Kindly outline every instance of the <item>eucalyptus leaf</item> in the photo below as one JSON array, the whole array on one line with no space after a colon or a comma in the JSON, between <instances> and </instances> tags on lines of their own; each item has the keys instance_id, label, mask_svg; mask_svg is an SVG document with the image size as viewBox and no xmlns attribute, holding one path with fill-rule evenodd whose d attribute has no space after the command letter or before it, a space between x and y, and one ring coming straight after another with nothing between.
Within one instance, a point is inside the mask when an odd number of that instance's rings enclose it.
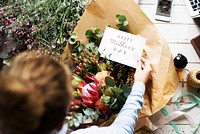
<instances>
[{"instance_id":1,"label":"eucalyptus leaf","mask_svg":"<svg viewBox=\"0 0 200 134\"><path fill-rule=\"evenodd\" d=\"M85 33L85 34L87 38L91 37L93 33L92 30L87 30Z\"/></svg>"},{"instance_id":2,"label":"eucalyptus leaf","mask_svg":"<svg viewBox=\"0 0 200 134\"><path fill-rule=\"evenodd\" d=\"M68 121L68 124L71 128L74 124L74 123L73 119L72 119Z\"/></svg>"},{"instance_id":3,"label":"eucalyptus leaf","mask_svg":"<svg viewBox=\"0 0 200 134\"><path fill-rule=\"evenodd\" d=\"M90 42L92 43L88 43L86 46L87 49L92 50L95 46L94 42Z\"/></svg>"},{"instance_id":4,"label":"eucalyptus leaf","mask_svg":"<svg viewBox=\"0 0 200 134\"><path fill-rule=\"evenodd\" d=\"M115 81L109 77L105 77L106 86L107 85L111 87L114 87L115 85Z\"/></svg>"},{"instance_id":5,"label":"eucalyptus leaf","mask_svg":"<svg viewBox=\"0 0 200 134\"><path fill-rule=\"evenodd\" d=\"M124 96L124 97L128 97L128 96L130 93L132 88L126 85L125 84L122 88Z\"/></svg>"},{"instance_id":6,"label":"eucalyptus leaf","mask_svg":"<svg viewBox=\"0 0 200 134\"><path fill-rule=\"evenodd\" d=\"M80 126L80 125L81 121L80 123L78 119L73 119L74 123L75 128L76 127Z\"/></svg>"},{"instance_id":7,"label":"eucalyptus leaf","mask_svg":"<svg viewBox=\"0 0 200 134\"><path fill-rule=\"evenodd\" d=\"M113 109L118 109L119 108L119 104L117 102L117 98L115 98L110 105L110 108Z\"/></svg>"},{"instance_id":8,"label":"eucalyptus leaf","mask_svg":"<svg viewBox=\"0 0 200 134\"><path fill-rule=\"evenodd\" d=\"M128 25L128 21L124 21L123 23L123 27L124 26Z\"/></svg>"},{"instance_id":9,"label":"eucalyptus leaf","mask_svg":"<svg viewBox=\"0 0 200 134\"><path fill-rule=\"evenodd\" d=\"M120 29L121 31L128 32L128 28L124 26L122 27L120 27Z\"/></svg>"},{"instance_id":10,"label":"eucalyptus leaf","mask_svg":"<svg viewBox=\"0 0 200 134\"><path fill-rule=\"evenodd\" d=\"M94 117L94 119L96 122L99 116L99 113L97 112L95 112Z\"/></svg>"},{"instance_id":11,"label":"eucalyptus leaf","mask_svg":"<svg viewBox=\"0 0 200 134\"><path fill-rule=\"evenodd\" d=\"M74 34L71 34L70 38L74 39L77 38L77 35L73 33Z\"/></svg>"},{"instance_id":12,"label":"eucalyptus leaf","mask_svg":"<svg viewBox=\"0 0 200 134\"><path fill-rule=\"evenodd\" d=\"M78 50L80 53L83 49L83 45L81 43L78 48Z\"/></svg>"},{"instance_id":13,"label":"eucalyptus leaf","mask_svg":"<svg viewBox=\"0 0 200 134\"><path fill-rule=\"evenodd\" d=\"M86 116L83 116L83 123L87 123L87 122L91 121L91 119L88 115L84 115Z\"/></svg>"},{"instance_id":14,"label":"eucalyptus leaf","mask_svg":"<svg viewBox=\"0 0 200 134\"><path fill-rule=\"evenodd\" d=\"M121 15L117 14L116 17L118 19L119 19Z\"/></svg>"},{"instance_id":15,"label":"eucalyptus leaf","mask_svg":"<svg viewBox=\"0 0 200 134\"><path fill-rule=\"evenodd\" d=\"M98 34L100 31L99 27L98 29L97 27L94 32L94 33Z\"/></svg>"},{"instance_id":16,"label":"eucalyptus leaf","mask_svg":"<svg viewBox=\"0 0 200 134\"><path fill-rule=\"evenodd\" d=\"M88 109L83 110L84 114L89 116L95 114L94 110L90 108L86 108Z\"/></svg>"},{"instance_id":17,"label":"eucalyptus leaf","mask_svg":"<svg viewBox=\"0 0 200 134\"><path fill-rule=\"evenodd\" d=\"M118 18L120 22L122 22L126 21L126 17L123 15L122 15Z\"/></svg>"},{"instance_id":18,"label":"eucalyptus leaf","mask_svg":"<svg viewBox=\"0 0 200 134\"><path fill-rule=\"evenodd\" d=\"M96 36L100 38L103 37L103 33L100 33L96 34Z\"/></svg>"},{"instance_id":19,"label":"eucalyptus leaf","mask_svg":"<svg viewBox=\"0 0 200 134\"><path fill-rule=\"evenodd\" d=\"M90 118L93 120L95 120L95 116L94 115L90 115Z\"/></svg>"},{"instance_id":20,"label":"eucalyptus leaf","mask_svg":"<svg viewBox=\"0 0 200 134\"><path fill-rule=\"evenodd\" d=\"M95 36L91 36L89 40L89 42L91 42L95 43L97 39L98 40L99 39Z\"/></svg>"},{"instance_id":21,"label":"eucalyptus leaf","mask_svg":"<svg viewBox=\"0 0 200 134\"><path fill-rule=\"evenodd\" d=\"M69 44L73 45L73 44L77 43L76 42L74 38L69 38L68 43L69 41Z\"/></svg>"},{"instance_id":22,"label":"eucalyptus leaf","mask_svg":"<svg viewBox=\"0 0 200 134\"><path fill-rule=\"evenodd\" d=\"M123 27L123 24L119 23L120 24L115 25L120 28L121 27Z\"/></svg>"},{"instance_id":23,"label":"eucalyptus leaf","mask_svg":"<svg viewBox=\"0 0 200 134\"><path fill-rule=\"evenodd\" d=\"M81 113L76 113L74 114L75 116L79 121L80 122L82 122L83 114Z\"/></svg>"},{"instance_id":24,"label":"eucalyptus leaf","mask_svg":"<svg viewBox=\"0 0 200 134\"><path fill-rule=\"evenodd\" d=\"M113 88L111 88L113 92L120 93L124 92L123 91L122 89L115 87Z\"/></svg>"}]
</instances>

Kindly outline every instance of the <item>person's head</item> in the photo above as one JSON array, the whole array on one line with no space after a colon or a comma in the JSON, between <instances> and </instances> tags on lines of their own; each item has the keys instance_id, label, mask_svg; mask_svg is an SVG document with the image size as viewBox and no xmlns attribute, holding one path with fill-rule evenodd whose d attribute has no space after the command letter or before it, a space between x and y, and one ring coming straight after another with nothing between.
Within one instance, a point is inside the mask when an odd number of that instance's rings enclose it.
<instances>
[{"instance_id":1,"label":"person's head","mask_svg":"<svg viewBox=\"0 0 200 134\"><path fill-rule=\"evenodd\" d=\"M49 57L43 55L39 55L35 52L27 52L21 54L16 57L9 68L4 71L5 75L6 75L19 78L23 80L31 81L31 82L36 88L36 89L40 91L44 98L44 112L40 120L39 128L34 132L38 134L42 133L43 134L48 133L54 129L55 129L61 125L66 115L67 110L69 106L69 103L71 99L71 90L72 92L71 83L71 77L70 72L67 67Z\"/></svg>"},{"instance_id":2,"label":"person's head","mask_svg":"<svg viewBox=\"0 0 200 134\"><path fill-rule=\"evenodd\" d=\"M0 78L0 133L3 134L29 134L36 129L39 125L39 121L44 111L44 100L42 95L40 91L35 89L35 86L31 83L27 81L16 78L14 77L4 76Z\"/></svg>"}]
</instances>

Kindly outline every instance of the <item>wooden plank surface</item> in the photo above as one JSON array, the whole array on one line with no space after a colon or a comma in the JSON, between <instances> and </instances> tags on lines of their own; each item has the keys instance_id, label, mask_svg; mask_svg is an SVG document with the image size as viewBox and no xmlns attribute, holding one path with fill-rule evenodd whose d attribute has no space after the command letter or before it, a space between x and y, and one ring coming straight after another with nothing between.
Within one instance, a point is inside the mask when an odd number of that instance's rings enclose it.
<instances>
[{"instance_id":1,"label":"wooden plank surface","mask_svg":"<svg viewBox=\"0 0 200 134\"><path fill-rule=\"evenodd\" d=\"M180 71L182 78L183 76L183 81L185 81L188 73L187 69L188 70L191 70L195 68L200 68L200 60L190 42L192 38L200 34L200 29L199 27L200 23L200 18L196 19L192 19L189 13L185 4L184 0L175 0L174 3L173 7L172 20L169 22L158 21L154 19L155 12L156 8L156 4L157 0L140 0L139 5L142 10L151 21L153 22L160 32L160 33L164 38L168 44L172 53L173 57L174 57L179 53L183 54L188 60L188 64L186 67L187 70L185 70ZM181 93L185 92L189 92L194 94L199 97L200 97L200 93L198 93L197 89L193 88L187 84L187 82L184 83L180 82L174 95L172 98L171 103L165 106L166 110L170 113L177 110L176 106L175 106L174 102ZM143 128L136 132L135 134L176 134L175 130L172 127L168 122L166 125L165 125L159 129L153 132L147 131L147 130ZM175 122L180 131L181 134L191 134L192 129L186 119L180 117L180 118L176 119ZM186 112L188 114L192 117L196 124L199 124L200 120L200 107L196 107ZM150 118L151 121L154 122L164 117L162 113L159 111L151 117ZM193 99L186 97L184 99L184 103L189 103L193 101ZM200 134L200 128L199 128L196 133L196 134Z\"/></svg>"}]
</instances>

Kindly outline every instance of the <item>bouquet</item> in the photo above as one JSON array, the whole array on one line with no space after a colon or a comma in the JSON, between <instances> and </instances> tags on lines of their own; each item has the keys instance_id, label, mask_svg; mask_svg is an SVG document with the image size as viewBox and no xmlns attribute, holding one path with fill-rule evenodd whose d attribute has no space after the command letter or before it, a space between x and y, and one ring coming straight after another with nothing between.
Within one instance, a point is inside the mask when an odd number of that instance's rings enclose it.
<instances>
[{"instance_id":1,"label":"bouquet","mask_svg":"<svg viewBox=\"0 0 200 134\"><path fill-rule=\"evenodd\" d=\"M70 105L70 110L67 117L70 127L77 127L85 123L90 123L94 124L100 120L106 121L112 114L119 112L126 100L126 99L130 93L134 80L134 73L135 69L109 60L100 56L98 49L103 33L96 27L91 28L93 29L85 31L85 35L88 39L89 44L83 45L80 41L76 41L76 35L72 34L69 40L70 45L72 45L71 56L70 58L73 62L72 68L73 70L73 76L72 85L74 89L73 99ZM124 15L116 15L117 20L118 24L115 25L121 30L128 32L127 26L128 24Z\"/></svg>"},{"instance_id":2,"label":"bouquet","mask_svg":"<svg viewBox=\"0 0 200 134\"><path fill-rule=\"evenodd\" d=\"M178 78L173 62L173 57L169 48L166 42L152 22L148 19L139 7L134 1L130 0L118 0L116 3L116 0L94 0L88 5L87 9L82 16L73 32L77 34L71 39L71 43L76 42L75 38L78 42L66 47L65 52L62 56L63 60L67 57L73 62L73 57L78 57L79 53L77 56L73 56L73 50L77 50L77 54L80 50L80 54L83 54L81 49L87 46L88 40L92 40L96 37L91 34L91 38L85 38L85 32L92 27L96 26L104 32L105 27L109 26L113 28L118 29L116 26L116 20L113 16L119 13L127 16L128 25L124 25L127 23L123 18L125 17L120 17L119 26L127 26L128 33L129 32L136 35L140 35L146 39L146 45L142 54L151 64L152 70L152 77L150 81L146 84L146 90L144 96L144 101L142 110L139 113L139 117L138 121L142 121L143 117L148 117L152 115L157 112L166 105L174 94L178 83ZM113 65L109 76L112 76L115 83L115 87L122 89L123 86L127 86L131 87L132 85L122 81L133 80L133 78L129 78L130 76L133 77L134 70L124 66L120 69L122 66L114 62L110 62L103 58L109 63L106 63L106 71L109 71L110 64ZM70 116L72 124L76 121L76 125L79 125L78 119L82 120L84 118L79 118L76 113L81 113L84 117L83 109L91 108L78 105L79 109L70 111L72 115ZM119 112L116 110L111 108L111 114L106 114L108 120L102 123L96 125L102 126L109 125L113 120L116 116L115 112ZM101 112L97 120L99 122L105 116ZM72 63L75 71L76 66L75 62ZM85 126L84 123L80 123L81 128ZM86 46L81 46L80 40ZM84 80L84 76L78 75L82 79ZM117 75L119 78L120 74L122 79L117 79ZM93 125L97 122L91 121ZM94 108L93 111L99 111ZM78 91L76 87L74 91ZM71 106L76 106L77 109L76 104ZM77 46L79 43L80 47ZM93 74L94 76L97 74ZM126 73L122 72L125 71Z\"/></svg>"}]
</instances>

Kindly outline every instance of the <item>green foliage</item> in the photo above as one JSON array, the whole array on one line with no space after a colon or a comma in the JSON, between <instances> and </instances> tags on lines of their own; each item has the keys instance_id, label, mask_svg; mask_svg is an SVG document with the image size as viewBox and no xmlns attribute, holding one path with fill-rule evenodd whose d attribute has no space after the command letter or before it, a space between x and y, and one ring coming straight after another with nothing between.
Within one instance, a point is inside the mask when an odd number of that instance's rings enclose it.
<instances>
[{"instance_id":1,"label":"green foliage","mask_svg":"<svg viewBox=\"0 0 200 134\"><path fill-rule=\"evenodd\" d=\"M25 50L31 49L42 50L53 56L59 56L62 54L70 36L80 17L84 11L85 7L82 0L8 0L3 3L5 5L2 7L0 7L0 19L0 31L3 31L3 33L8 33L7 39L9 37L9 44L15 43L15 49L12 53L14 55L22 51L27 51ZM72 40L69 41L72 43Z\"/></svg>"},{"instance_id":2,"label":"green foliage","mask_svg":"<svg viewBox=\"0 0 200 134\"><path fill-rule=\"evenodd\" d=\"M102 37L103 35L103 33L100 33L100 29L96 27L94 27L90 30L88 30L85 32L85 36L89 39L89 43L93 43L97 45L99 45Z\"/></svg>"},{"instance_id":3,"label":"green foliage","mask_svg":"<svg viewBox=\"0 0 200 134\"><path fill-rule=\"evenodd\" d=\"M105 79L106 85L111 86L109 87L114 87L115 85L115 81L109 77L106 77Z\"/></svg>"},{"instance_id":4,"label":"green foliage","mask_svg":"<svg viewBox=\"0 0 200 134\"><path fill-rule=\"evenodd\" d=\"M75 111L72 115L73 118L69 119L68 124L71 128L73 126L77 127L81 125L79 124L86 123L94 121L98 121L97 120L99 116L99 115L98 111L94 111L94 110L90 108L85 108L87 109L83 109L83 113L75 113ZM84 116L83 114L84 112Z\"/></svg>"},{"instance_id":5,"label":"green foliage","mask_svg":"<svg viewBox=\"0 0 200 134\"><path fill-rule=\"evenodd\" d=\"M130 93L132 89L130 86L126 85L122 86L122 88L124 97L128 97L128 96Z\"/></svg>"},{"instance_id":6,"label":"green foliage","mask_svg":"<svg viewBox=\"0 0 200 134\"><path fill-rule=\"evenodd\" d=\"M116 16L118 24L115 25L119 28L119 30L123 31L128 32L128 27L127 29L128 21L127 22L126 17L123 15L121 15L117 14Z\"/></svg>"}]
</instances>

